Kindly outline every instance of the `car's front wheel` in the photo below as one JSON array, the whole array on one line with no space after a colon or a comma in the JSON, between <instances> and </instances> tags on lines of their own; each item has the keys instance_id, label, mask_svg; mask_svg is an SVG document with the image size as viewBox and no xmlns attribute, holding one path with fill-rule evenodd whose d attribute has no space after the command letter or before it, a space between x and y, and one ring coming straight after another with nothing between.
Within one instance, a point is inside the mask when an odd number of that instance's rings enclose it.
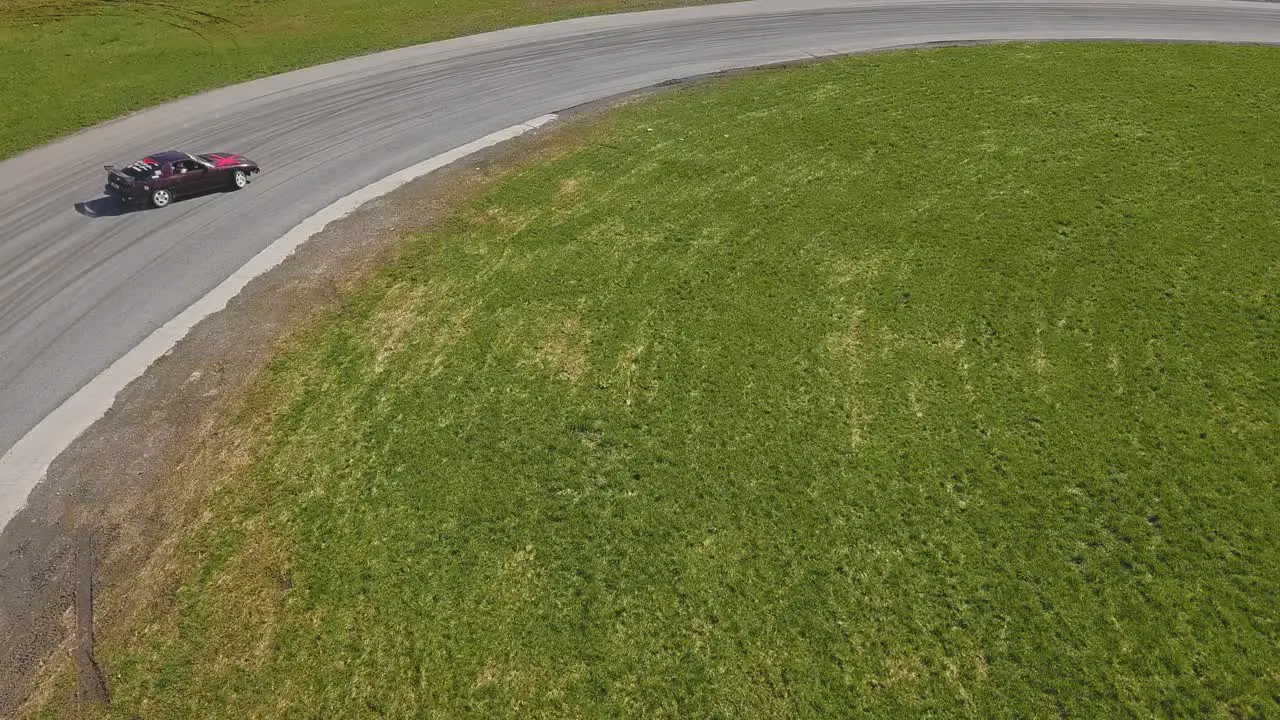
<instances>
[{"instance_id":1,"label":"car's front wheel","mask_svg":"<svg viewBox=\"0 0 1280 720\"><path fill-rule=\"evenodd\" d=\"M159 189L152 192L150 200L152 205L157 208L161 208L166 206L171 202L172 198L170 191L163 189Z\"/></svg>"},{"instance_id":2,"label":"car's front wheel","mask_svg":"<svg viewBox=\"0 0 1280 720\"><path fill-rule=\"evenodd\" d=\"M248 183L248 176L244 171L240 170L233 171L232 180L232 184L235 189L243 189Z\"/></svg>"}]
</instances>

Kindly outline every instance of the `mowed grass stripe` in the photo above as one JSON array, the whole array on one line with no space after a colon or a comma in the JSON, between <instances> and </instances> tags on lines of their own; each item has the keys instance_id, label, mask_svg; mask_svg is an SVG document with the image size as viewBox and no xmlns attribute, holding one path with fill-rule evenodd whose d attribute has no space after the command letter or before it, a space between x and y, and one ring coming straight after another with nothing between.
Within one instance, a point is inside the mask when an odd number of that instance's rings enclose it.
<instances>
[{"instance_id":1,"label":"mowed grass stripe","mask_svg":"<svg viewBox=\"0 0 1280 720\"><path fill-rule=\"evenodd\" d=\"M469 204L444 228L410 241L405 256L353 301L340 320L282 356L258 385L260 394L194 464L226 487L185 541L177 592L104 633L99 658L109 674L117 714L186 715L802 717L825 716L1263 716L1280 711L1278 501L1280 190L1280 56L1271 48L1051 44L897 52L727 80L622 109L590 131L596 141L519 172ZM217 444L248 438L247 469L223 471Z\"/></svg>"}]
</instances>

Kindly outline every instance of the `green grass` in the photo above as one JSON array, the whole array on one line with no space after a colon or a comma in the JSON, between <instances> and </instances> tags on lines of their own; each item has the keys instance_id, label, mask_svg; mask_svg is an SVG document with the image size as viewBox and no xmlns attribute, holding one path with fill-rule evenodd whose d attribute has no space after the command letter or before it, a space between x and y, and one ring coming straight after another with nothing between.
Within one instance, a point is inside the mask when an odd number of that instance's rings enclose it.
<instances>
[{"instance_id":1,"label":"green grass","mask_svg":"<svg viewBox=\"0 0 1280 720\"><path fill-rule=\"evenodd\" d=\"M324 0L190 0L182 3L146 0L5 0L0 9L0 160L73 131L168 100L225 85L360 54L507 27L592 14L704 3L708 0Z\"/></svg>"},{"instance_id":2,"label":"green grass","mask_svg":"<svg viewBox=\"0 0 1280 720\"><path fill-rule=\"evenodd\" d=\"M193 563L174 596L105 634L99 653L120 717L633 716L656 717L1260 717L1280 714L1280 453L1280 56L1275 49L1189 46L1015 45L885 54L729 80L624 109L595 130L597 141L519 173L472 202L443 230L421 237L330 326L273 364L241 422L252 451L186 544Z\"/></svg>"}]
</instances>

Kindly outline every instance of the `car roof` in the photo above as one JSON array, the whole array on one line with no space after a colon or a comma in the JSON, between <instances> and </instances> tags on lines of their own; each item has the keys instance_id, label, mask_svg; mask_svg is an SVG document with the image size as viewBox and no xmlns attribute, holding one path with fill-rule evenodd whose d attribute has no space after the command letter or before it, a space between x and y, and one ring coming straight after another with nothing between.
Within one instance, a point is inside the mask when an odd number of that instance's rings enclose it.
<instances>
[{"instance_id":1,"label":"car roof","mask_svg":"<svg viewBox=\"0 0 1280 720\"><path fill-rule=\"evenodd\" d=\"M166 150L146 155L145 157L150 159L159 163L171 162L184 159L188 159L190 157L187 153L173 150Z\"/></svg>"}]
</instances>

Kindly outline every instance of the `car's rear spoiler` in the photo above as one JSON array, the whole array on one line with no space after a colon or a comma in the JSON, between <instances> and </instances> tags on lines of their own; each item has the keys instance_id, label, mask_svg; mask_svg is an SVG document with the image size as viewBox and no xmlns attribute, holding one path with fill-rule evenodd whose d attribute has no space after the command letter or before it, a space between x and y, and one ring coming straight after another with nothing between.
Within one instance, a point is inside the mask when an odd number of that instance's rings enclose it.
<instances>
[{"instance_id":1,"label":"car's rear spoiler","mask_svg":"<svg viewBox=\"0 0 1280 720\"><path fill-rule=\"evenodd\" d=\"M119 178L122 181L132 183L133 180L120 171L115 165L103 165L109 177Z\"/></svg>"}]
</instances>

